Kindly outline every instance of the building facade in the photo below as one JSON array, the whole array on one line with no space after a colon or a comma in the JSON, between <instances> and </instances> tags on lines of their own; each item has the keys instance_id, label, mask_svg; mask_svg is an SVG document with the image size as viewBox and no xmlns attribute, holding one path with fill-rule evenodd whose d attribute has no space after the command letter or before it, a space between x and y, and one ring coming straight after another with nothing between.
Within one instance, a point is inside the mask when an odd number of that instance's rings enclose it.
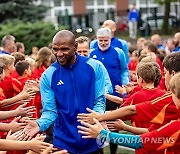
<instances>
[{"instance_id":1,"label":"building facade","mask_svg":"<svg viewBox=\"0 0 180 154\"><path fill-rule=\"evenodd\" d=\"M64 25L68 26L72 30L83 27L93 27L96 31L106 19L111 19L117 22L123 18L127 18L129 4L131 4L135 3L137 7L140 11L143 16L143 14L156 13L160 12L163 13L164 11L164 7L154 2L154 0L39 0L39 3L41 3L45 5L50 7L49 11L46 13L46 17L45 19L52 22L56 25ZM180 2L179 2L171 4L171 8L172 12L176 12L176 14L180 14L179 10L177 8L180 4Z\"/></svg>"},{"instance_id":2,"label":"building facade","mask_svg":"<svg viewBox=\"0 0 180 154\"><path fill-rule=\"evenodd\" d=\"M60 24L70 26L69 28L71 29L75 29L79 27L92 27L96 30L98 29L104 20L109 19L116 20L117 15L126 16L127 14L128 5L128 1L124 0L39 0L39 2L45 5L50 7L49 11L46 13L46 17L45 19L52 22L56 25Z\"/></svg>"}]
</instances>

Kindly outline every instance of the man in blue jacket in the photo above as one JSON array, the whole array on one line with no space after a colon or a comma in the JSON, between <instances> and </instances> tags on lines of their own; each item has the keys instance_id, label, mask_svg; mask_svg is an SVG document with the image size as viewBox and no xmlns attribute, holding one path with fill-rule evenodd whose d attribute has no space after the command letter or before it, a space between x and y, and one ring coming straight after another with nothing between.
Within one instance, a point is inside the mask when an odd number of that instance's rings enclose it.
<instances>
[{"instance_id":1,"label":"man in blue jacket","mask_svg":"<svg viewBox=\"0 0 180 154\"><path fill-rule=\"evenodd\" d=\"M129 74L125 56L124 52L120 48L112 46L111 41L111 30L108 28L100 28L97 32L97 39L98 47L92 50L91 54L90 52L90 57L95 59L98 60L103 63L108 72L112 85L113 89L113 93L112 94L116 96L119 96L119 93L116 92L115 87L117 85L121 85L119 86L126 85L129 83ZM107 111L112 110L114 110L120 105L109 100L106 100L106 109ZM113 144L110 144L110 148L111 154L115 154L117 149L117 145Z\"/></svg>"},{"instance_id":2,"label":"man in blue jacket","mask_svg":"<svg viewBox=\"0 0 180 154\"><path fill-rule=\"evenodd\" d=\"M43 74L41 78L40 85L41 96L43 105L43 111L40 119L34 121L30 121L26 127L25 131L28 136L32 136L40 131L44 131L55 121L54 127L53 142L54 146L60 149L66 149L68 152L76 154L95 153L93 154L99 153L99 147L94 139L86 140L81 137L78 132L77 127L80 124L77 120L77 113L87 113L86 108L90 108L99 113L103 113L105 110L105 87L104 70L105 68L102 63L92 59L86 57L80 56L76 54L77 44L75 41L75 36L71 32L66 30L62 30L55 35L53 39L52 48L53 52L57 58L57 62L50 66Z\"/></svg>"},{"instance_id":3,"label":"man in blue jacket","mask_svg":"<svg viewBox=\"0 0 180 154\"><path fill-rule=\"evenodd\" d=\"M136 8L136 5L134 4L132 4L128 14L129 26L129 37L133 39L136 39L137 35L137 30L138 26L137 28L139 16L139 12Z\"/></svg>"},{"instance_id":4,"label":"man in blue jacket","mask_svg":"<svg viewBox=\"0 0 180 154\"><path fill-rule=\"evenodd\" d=\"M2 39L1 43L3 48L2 52L1 50L0 53L1 54L10 54L17 51L17 49L15 43L15 37L11 35L5 35Z\"/></svg>"},{"instance_id":5,"label":"man in blue jacket","mask_svg":"<svg viewBox=\"0 0 180 154\"><path fill-rule=\"evenodd\" d=\"M116 23L114 21L110 20L106 20L105 22L104 20L104 24L103 22L102 28L109 28L111 31L111 46L118 47L116 48L122 49L123 53L124 52L126 58L126 62L128 65L129 60L128 49L128 45L126 41L115 37L114 34L115 36L116 27ZM90 49L92 50L98 47L98 44L97 39L92 41L91 41L90 45Z\"/></svg>"}]
</instances>

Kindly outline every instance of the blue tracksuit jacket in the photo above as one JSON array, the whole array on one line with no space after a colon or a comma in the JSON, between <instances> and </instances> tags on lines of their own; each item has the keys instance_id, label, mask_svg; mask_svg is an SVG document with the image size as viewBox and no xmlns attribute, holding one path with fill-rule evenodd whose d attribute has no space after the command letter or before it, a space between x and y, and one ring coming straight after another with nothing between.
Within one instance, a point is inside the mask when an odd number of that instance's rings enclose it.
<instances>
[{"instance_id":1,"label":"blue tracksuit jacket","mask_svg":"<svg viewBox=\"0 0 180 154\"><path fill-rule=\"evenodd\" d=\"M119 47L117 48L122 49L125 55L126 59L126 62L128 65L129 59L128 51L129 51L127 43L125 40L120 39L113 37L111 40L111 46L115 47ZM97 40L93 40L92 42L91 40L90 46L91 51L92 50L98 47L98 43Z\"/></svg>"},{"instance_id":2,"label":"blue tracksuit jacket","mask_svg":"<svg viewBox=\"0 0 180 154\"><path fill-rule=\"evenodd\" d=\"M110 45L109 49L103 52L99 49L99 47L94 49L90 54L90 57L100 61L103 63L108 72L113 88L113 95L119 96L119 94L115 92L115 85L125 85L129 83L129 74L125 56L122 50L118 48L115 48L111 46Z\"/></svg>"},{"instance_id":3,"label":"blue tracksuit jacket","mask_svg":"<svg viewBox=\"0 0 180 154\"><path fill-rule=\"evenodd\" d=\"M76 63L68 67L62 67L56 62L47 69L43 74L41 78L40 85L40 89L42 98L43 108L43 112L41 118L37 120L37 122L40 128L40 131L44 131L55 121L53 138L54 146L63 149L67 149L71 153L88 153L97 150L98 148L97 144L95 139L82 139L82 135L78 133L77 126L81 124L77 120L77 113L87 113L86 108L88 107L92 109L97 112L102 113L105 111L105 77L104 70L105 68L102 63L97 61L90 58L84 57L77 55Z\"/></svg>"}]
</instances>

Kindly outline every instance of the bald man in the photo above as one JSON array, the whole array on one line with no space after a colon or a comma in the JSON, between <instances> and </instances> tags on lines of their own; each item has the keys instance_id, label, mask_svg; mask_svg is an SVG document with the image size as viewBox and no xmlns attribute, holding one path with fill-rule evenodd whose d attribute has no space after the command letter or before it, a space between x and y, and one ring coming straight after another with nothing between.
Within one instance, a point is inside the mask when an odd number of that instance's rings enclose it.
<instances>
[{"instance_id":1,"label":"bald man","mask_svg":"<svg viewBox=\"0 0 180 154\"><path fill-rule=\"evenodd\" d=\"M65 30L60 31L54 36L52 46L52 50L56 57L57 61L47 69L41 77L40 86L43 109L42 115L39 120L34 121L30 121L28 125L25 130L25 132L28 136L32 136L40 131L43 132L54 122L53 144L56 148L68 150L69 153L77 154L91 153L96 154L100 153L99 148L95 140L82 139L82 135L78 134L77 126L81 124L77 120L77 113L87 113L86 108L90 108L99 113L104 113L105 109L105 87L104 68L103 64L97 61L83 56L79 56L76 52L77 47L77 43L75 41L75 37L72 32Z\"/></svg>"},{"instance_id":2,"label":"bald man","mask_svg":"<svg viewBox=\"0 0 180 154\"><path fill-rule=\"evenodd\" d=\"M151 40L156 46L157 44L157 48L160 49L165 50L165 48L162 44L162 40L160 35L159 34L155 34L151 36Z\"/></svg>"},{"instance_id":3,"label":"bald man","mask_svg":"<svg viewBox=\"0 0 180 154\"><path fill-rule=\"evenodd\" d=\"M115 37L114 34L115 36L116 27L116 23L114 21L110 20L106 20L106 22L105 20L102 26L104 28L109 28L111 31L111 43L110 45L115 47L119 47L118 48L123 50L124 54L125 54L126 62L127 64L129 61L128 50L128 46L126 41ZM98 46L97 40L93 40L90 44L90 48L91 50L99 47Z\"/></svg>"},{"instance_id":4,"label":"bald man","mask_svg":"<svg viewBox=\"0 0 180 154\"><path fill-rule=\"evenodd\" d=\"M176 47L173 51L174 52L180 52L180 32L176 32L178 33L175 33L174 38L174 40Z\"/></svg>"}]
</instances>

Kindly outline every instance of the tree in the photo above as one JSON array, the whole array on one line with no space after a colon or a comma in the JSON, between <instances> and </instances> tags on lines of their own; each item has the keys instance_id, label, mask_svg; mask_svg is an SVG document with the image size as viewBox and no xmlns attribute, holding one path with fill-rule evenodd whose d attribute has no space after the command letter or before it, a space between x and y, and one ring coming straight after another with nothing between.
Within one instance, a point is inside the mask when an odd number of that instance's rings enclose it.
<instances>
[{"instance_id":1,"label":"tree","mask_svg":"<svg viewBox=\"0 0 180 154\"><path fill-rule=\"evenodd\" d=\"M56 32L63 29L67 29L69 27L61 26L57 28L59 29L55 29L54 25L52 23L48 22L39 22L29 23L31 22L26 23L19 21L15 23L14 23L7 21L6 23L0 24L0 40L2 40L3 36L11 34L10 35L16 36L15 37L17 42L23 42L25 45L26 51L25 53L29 55L33 46L38 46L36 47L40 48L44 46L48 46L50 42L51 44L52 39Z\"/></svg>"},{"instance_id":2,"label":"tree","mask_svg":"<svg viewBox=\"0 0 180 154\"><path fill-rule=\"evenodd\" d=\"M169 20L168 22L170 14L171 9L170 11L171 2L175 2L179 0L155 0L156 2L163 5L164 3L165 10L165 14L163 18L163 27L162 28L163 34L168 34L169 32Z\"/></svg>"},{"instance_id":3,"label":"tree","mask_svg":"<svg viewBox=\"0 0 180 154\"><path fill-rule=\"evenodd\" d=\"M41 5L37 5L34 3L38 0L0 0L0 22L3 22L7 20L17 19L21 20L25 22L34 22L43 19L45 14L49 8L45 6Z\"/></svg>"}]
</instances>

